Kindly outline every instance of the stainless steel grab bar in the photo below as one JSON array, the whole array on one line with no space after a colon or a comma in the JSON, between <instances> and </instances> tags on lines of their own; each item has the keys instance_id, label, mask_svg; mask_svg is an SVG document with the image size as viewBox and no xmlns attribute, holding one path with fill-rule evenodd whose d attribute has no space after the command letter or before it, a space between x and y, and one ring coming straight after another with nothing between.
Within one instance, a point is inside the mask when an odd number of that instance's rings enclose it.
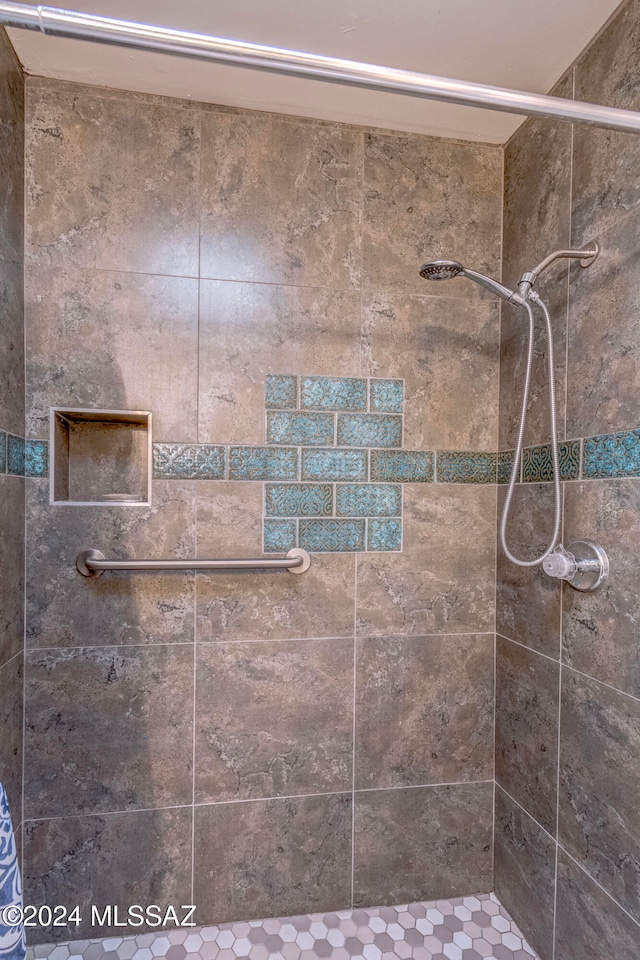
<instances>
[{"instance_id":1,"label":"stainless steel grab bar","mask_svg":"<svg viewBox=\"0 0 640 960\"><path fill-rule=\"evenodd\" d=\"M76 557L76 566L79 573L86 577L100 577L105 570L118 571L172 570L194 570L198 571L211 570L227 571L232 570L287 570L294 574L303 574L309 569L311 560L307 551L301 548L292 548L285 557L277 558L193 560L107 560L100 551L93 549L83 551Z\"/></svg>"}]
</instances>

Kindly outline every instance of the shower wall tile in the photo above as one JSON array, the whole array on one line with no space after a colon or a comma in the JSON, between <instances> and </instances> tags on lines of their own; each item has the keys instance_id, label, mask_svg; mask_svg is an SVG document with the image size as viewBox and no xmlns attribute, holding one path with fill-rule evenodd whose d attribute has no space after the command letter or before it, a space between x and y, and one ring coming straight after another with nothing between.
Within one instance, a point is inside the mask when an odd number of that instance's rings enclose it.
<instances>
[{"instance_id":1,"label":"shower wall tile","mask_svg":"<svg viewBox=\"0 0 640 960\"><path fill-rule=\"evenodd\" d=\"M640 429L613 434L585 438L584 446L582 470L584 479L597 479L640 475Z\"/></svg>"},{"instance_id":2,"label":"shower wall tile","mask_svg":"<svg viewBox=\"0 0 640 960\"><path fill-rule=\"evenodd\" d=\"M298 380L296 376L267 375L265 379L265 407L268 409L293 409L297 408L298 402Z\"/></svg>"},{"instance_id":3,"label":"shower wall tile","mask_svg":"<svg viewBox=\"0 0 640 960\"><path fill-rule=\"evenodd\" d=\"M200 284L199 440L216 443L263 444L264 437L265 382L276 371L302 371L312 374L330 371L347 374L360 370L360 297L358 292L333 290L322 287L307 288L250 283L228 283L203 279Z\"/></svg>"},{"instance_id":4,"label":"shower wall tile","mask_svg":"<svg viewBox=\"0 0 640 960\"><path fill-rule=\"evenodd\" d=\"M49 477L49 442L40 440L25 440L25 457L24 470L25 476L32 477Z\"/></svg>"},{"instance_id":5,"label":"shower wall tile","mask_svg":"<svg viewBox=\"0 0 640 960\"><path fill-rule=\"evenodd\" d=\"M495 489L478 485L445 486L418 484L404 488L403 553L396 555L369 555L358 560L357 627L359 636L422 635L436 633L474 633L492 630L494 625L495 569Z\"/></svg>"},{"instance_id":6,"label":"shower wall tile","mask_svg":"<svg viewBox=\"0 0 640 960\"><path fill-rule=\"evenodd\" d=\"M496 695L496 781L552 835L556 832L557 761L559 694L559 664L506 639L497 637Z\"/></svg>"},{"instance_id":7,"label":"shower wall tile","mask_svg":"<svg viewBox=\"0 0 640 960\"><path fill-rule=\"evenodd\" d=\"M298 480L298 451L293 448L243 447L233 447L229 448L229 480Z\"/></svg>"},{"instance_id":8,"label":"shower wall tile","mask_svg":"<svg viewBox=\"0 0 640 960\"><path fill-rule=\"evenodd\" d=\"M286 553L297 545L297 521L290 519L265 519L263 523L263 549L265 553Z\"/></svg>"},{"instance_id":9,"label":"shower wall tile","mask_svg":"<svg viewBox=\"0 0 640 960\"><path fill-rule=\"evenodd\" d=\"M18 477L10 476L0 476L0 554L2 561L0 568L0 667L22 651L24 643L24 522L25 480Z\"/></svg>"},{"instance_id":10,"label":"shower wall tile","mask_svg":"<svg viewBox=\"0 0 640 960\"><path fill-rule=\"evenodd\" d=\"M402 521L399 519L389 519L371 518L367 520L367 551L400 551L402 548Z\"/></svg>"},{"instance_id":11,"label":"shower wall tile","mask_svg":"<svg viewBox=\"0 0 640 960\"><path fill-rule=\"evenodd\" d=\"M351 900L351 837L352 795L344 793L324 796L261 800L199 806L195 807L195 876L194 899L203 917L215 917L217 922L313 912L343 909Z\"/></svg>"},{"instance_id":12,"label":"shower wall tile","mask_svg":"<svg viewBox=\"0 0 640 960\"><path fill-rule=\"evenodd\" d=\"M0 689L2 693L0 700L0 781L6 791L14 828L16 831L22 819L23 779L23 721L24 699L23 695L24 677L24 658L22 652L0 666Z\"/></svg>"},{"instance_id":13,"label":"shower wall tile","mask_svg":"<svg viewBox=\"0 0 640 960\"><path fill-rule=\"evenodd\" d=\"M104 937L118 932L122 928L90 925L92 904L102 913L107 905L117 905L122 918L131 904L158 904L163 911L167 906L190 903L192 831L192 809L186 808L121 813L104 816L72 817L28 822L24 823L24 903L65 905L70 910L78 903L83 922L72 930L79 937ZM68 939L69 927L36 927L29 932L33 944Z\"/></svg>"},{"instance_id":14,"label":"shower wall tile","mask_svg":"<svg viewBox=\"0 0 640 960\"><path fill-rule=\"evenodd\" d=\"M434 481L434 457L431 452L413 451L372 450L370 456L370 472L372 481L413 482L427 483Z\"/></svg>"},{"instance_id":15,"label":"shower wall tile","mask_svg":"<svg viewBox=\"0 0 640 960\"><path fill-rule=\"evenodd\" d=\"M26 255L39 272L46 264L56 269L73 264L79 267L198 277L198 188L200 145L199 113L151 101L143 106L130 99L107 99L83 90L75 94L53 82L29 92L26 115Z\"/></svg>"},{"instance_id":16,"label":"shower wall tile","mask_svg":"<svg viewBox=\"0 0 640 960\"><path fill-rule=\"evenodd\" d=\"M533 447L525 448L522 453L522 481L538 483L542 481L552 481L554 473L551 448L549 444ZM573 480L578 479L580 474L581 444L579 440L574 440L569 442L560 442L558 451L559 455L560 480Z\"/></svg>"},{"instance_id":17,"label":"shower wall tile","mask_svg":"<svg viewBox=\"0 0 640 960\"><path fill-rule=\"evenodd\" d=\"M390 790L378 790L356 793L355 822L354 905L407 903L421 898L459 896L488 888L492 881L491 855L493 783L475 783Z\"/></svg>"},{"instance_id":18,"label":"shower wall tile","mask_svg":"<svg viewBox=\"0 0 640 960\"><path fill-rule=\"evenodd\" d=\"M368 454L366 450L304 449L302 453L302 466L301 471L302 479L307 480L334 481L355 481L367 479L368 466Z\"/></svg>"},{"instance_id":19,"label":"shower wall tile","mask_svg":"<svg viewBox=\"0 0 640 960\"><path fill-rule=\"evenodd\" d=\"M176 806L191 802L192 757L185 745L191 743L193 722L193 645L175 644L154 646L81 648L30 652L27 656L27 681L25 693L26 760L25 765L25 819Z\"/></svg>"},{"instance_id":20,"label":"shower wall tile","mask_svg":"<svg viewBox=\"0 0 640 960\"><path fill-rule=\"evenodd\" d=\"M301 380L301 407L308 409L365 411L367 406L367 384L365 380L358 378L315 377L303 376Z\"/></svg>"},{"instance_id":21,"label":"shower wall tile","mask_svg":"<svg viewBox=\"0 0 640 960\"><path fill-rule=\"evenodd\" d=\"M25 470L25 442L23 438L7 434L7 474L18 476L24 476Z\"/></svg>"},{"instance_id":22,"label":"shower wall tile","mask_svg":"<svg viewBox=\"0 0 640 960\"><path fill-rule=\"evenodd\" d=\"M445 451L437 454L436 463L436 474L438 483L474 483L495 484L497 479L497 459L496 454L490 454L470 452Z\"/></svg>"},{"instance_id":23,"label":"shower wall tile","mask_svg":"<svg viewBox=\"0 0 640 960\"><path fill-rule=\"evenodd\" d=\"M321 446L334 443L335 433L335 419L333 414L292 412L276 411L278 412L267 412L266 419L266 443L273 444L315 445Z\"/></svg>"},{"instance_id":24,"label":"shower wall tile","mask_svg":"<svg viewBox=\"0 0 640 960\"><path fill-rule=\"evenodd\" d=\"M555 659L560 658L561 614L561 583L546 575L540 565L530 568L518 567L509 561L498 542L497 569L497 614L496 627L499 634ZM554 490L551 484L517 485L506 531L507 545L516 557L527 560L540 556L547 547L552 535L554 500ZM498 493L498 517L502 516L506 492L501 488Z\"/></svg>"},{"instance_id":25,"label":"shower wall tile","mask_svg":"<svg viewBox=\"0 0 640 960\"><path fill-rule=\"evenodd\" d=\"M221 576L213 574L197 574L196 628L198 641L273 640L307 637L353 637L355 561L353 554L314 556L310 569L304 576L266 572L243 572ZM198 536L197 556L259 556L262 548L262 491L259 485L248 482L201 482L197 487Z\"/></svg>"},{"instance_id":26,"label":"shower wall tile","mask_svg":"<svg viewBox=\"0 0 640 960\"><path fill-rule=\"evenodd\" d=\"M556 960L600 960L604 957L614 957L618 960L636 960L640 940L640 926L626 913L574 862L560 849L558 863L558 886L555 954Z\"/></svg>"},{"instance_id":27,"label":"shower wall tile","mask_svg":"<svg viewBox=\"0 0 640 960\"><path fill-rule=\"evenodd\" d=\"M4 29L0 35L0 115L2 119L0 138L0 167L3 172L3 198L0 219L0 276L4 275L7 264L22 265L24 254L24 121L25 110L24 81L20 64Z\"/></svg>"},{"instance_id":28,"label":"shower wall tile","mask_svg":"<svg viewBox=\"0 0 640 960\"><path fill-rule=\"evenodd\" d=\"M492 634L478 636L377 638L365 638L357 642L356 678L355 781L356 789L393 787L492 779L493 773L493 712L494 641Z\"/></svg>"},{"instance_id":29,"label":"shower wall tile","mask_svg":"<svg viewBox=\"0 0 640 960\"><path fill-rule=\"evenodd\" d=\"M193 641L193 607L194 575L188 572L149 572L137 575L107 572L95 579L84 578L76 570L76 557L83 550L95 548L114 558L186 558L195 556L195 485L193 481L155 481L153 505L123 507L111 506L49 506L48 481L28 480L26 493L28 536L27 547L27 646L32 648L184 642Z\"/></svg>"},{"instance_id":30,"label":"shower wall tile","mask_svg":"<svg viewBox=\"0 0 640 960\"><path fill-rule=\"evenodd\" d=\"M500 484L505 484L509 482L513 468L515 456L515 450L501 451L497 453L497 482ZM517 483L520 481L520 464L518 464L516 476Z\"/></svg>"},{"instance_id":31,"label":"shower wall tile","mask_svg":"<svg viewBox=\"0 0 640 960\"><path fill-rule=\"evenodd\" d=\"M563 596L563 658L568 665L622 691L640 698L640 657L637 639L637 624L640 617L640 600L637 589L637 573L640 557L640 480L630 479L567 484L565 498L565 543L584 536L587 530L589 537L606 548L613 574L598 592L591 594L565 589Z\"/></svg>"},{"instance_id":32,"label":"shower wall tile","mask_svg":"<svg viewBox=\"0 0 640 960\"><path fill-rule=\"evenodd\" d=\"M16 262L4 261L0 252L0 314L2 318L2 329L0 333L0 422L5 429L16 434L24 434L25 381L24 376L24 274L22 261ZM0 133L0 169L3 169L3 183L6 176L6 166L2 166L3 137ZM3 186L3 203L11 203L10 190ZM5 221L0 212L0 251L3 243L2 231ZM2 129L4 133L4 115L0 113L2 117ZM0 81L0 99L2 96L2 85Z\"/></svg>"},{"instance_id":33,"label":"shower wall tile","mask_svg":"<svg viewBox=\"0 0 640 960\"><path fill-rule=\"evenodd\" d=\"M153 447L153 479L224 479L226 468L226 447L209 444L155 443Z\"/></svg>"},{"instance_id":34,"label":"shower wall tile","mask_svg":"<svg viewBox=\"0 0 640 960\"><path fill-rule=\"evenodd\" d=\"M353 643L350 638L313 641L298 640L263 643L202 644L198 646L195 722L195 799L197 803L348 791L352 785L353 697Z\"/></svg>"},{"instance_id":35,"label":"shower wall tile","mask_svg":"<svg viewBox=\"0 0 640 960\"><path fill-rule=\"evenodd\" d=\"M424 282L419 279L421 296L409 296L400 292L395 295L377 293L364 296L362 336L363 340L362 373L372 377L402 376L405 380L404 442L407 447L420 450L439 449L471 449L494 452L497 448L498 402L496 391L499 357L499 305L475 299L469 290L451 298L424 295ZM411 254L410 265L416 272L421 253ZM460 283L463 290L476 285Z\"/></svg>"},{"instance_id":36,"label":"shower wall tile","mask_svg":"<svg viewBox=\"0 0 640 960\"><path fill-rule=\"evenodd\" d=\"M299 546L310 551L319 552L341 552L364 551L366 543L365 526L365 519L306 519L299 522Z\"/></svg>"},{"instance_id":37,"label":"shower wall tile","mask_svg":"<svg viewBox=\"0 0 640 960\"><path fill-rule=\"evenodd\" d=\"M404 405L404 381L400 380L382 379L371 379L369 383L369 396L370 410L378 412L402 413Z\"/></svg>"},{"instance_id":38,"label":"shower wall tile","mask_svg":"<svg viewBox=\"0 0 640 960\"><path fill-rule=\"evenodd\" d=\"M369 414L339 414L337 418L337 444L343 446L384 447L401 447L403 430L401 417L389 415Z\"/></svg>"},{"instance_id":39,"label":"shower wall tile","mask_svg":"<svg viewBox=\"0 0 640 960\"><path fill-rule=\"evenodd\" d=\"M201 193L200 202L201 246L201 274L206 277L238 281L349 289L359 285L362 133L341 125L314 125L268 114L204 111L202 115Z\"/></svg>"},{"instance_id":40,"label":"shower wall tile","mask_svg":"<svg viewBox=\"0 0 640 960\"><path fill-rule=\"evenodd\" d=\"M143 410L153 410L154 439L189 442L196 440L197 387L195 378L186 374L196 369L198 342L198 293L196 280L77 269L66 265L52 267L41 265L28 271L26 287L26 329L28 394L27 403L27 436L48 437L50 406Z\"/></svg>"},{"instance_id":41,"label":"shower wall tile","mask_svg":"<svg viewBox=\"0 0 640 960\"><path fill-rule=\"evenodd\" d=\"M282 516L286 517L307 516L331 516L333 512L333 486L329 484L272 484L265 484L265 516Z\"/></svg>"},{"instance_id":42,"label":"shower wall tile","mask_svg":"<svg viewBox=\"0 0 640 960\"><path fill-rule=\"evenodd\" d=\"M395 516L401 516L402 506L402 490L400 486L389 484L370 484L336 484L336 515L345 517L354 516L376 517Z\"/></svg>"},{"instance_id":43,"label":"shower wall tile","mask_svg":"<svg viewBox=\"0 0 640 960\"><path fill-rule=\"evenodd\" d=\"M495 845L494 850L496 893L503 904L512 906L519 915L522 931L539 956L540 960L552 960L554 915L556 845L550 836L516 804L498 785L496 795Z\"/></svg>"},{"instance_id":44,"label":"shower wall tile","mask_svg":"<svg viewBox=\"0 0 640 960\"><path fill-rule=\"evenodd\" d=\"M564 670L563 677L561 731L559 838L564 847L605 890L640 923L638 892L640 885L640 815L637 802L637 773L640 763L640 702L571 670Z\"/></svg>"},{"instance_id":45,"label":"shower wall tile","mask_svg":"<svg viewBox=\"0 0 640 960\"><path fill-rule=\"evenodd\" d=\"M6 474L7 470L7 435L4 431L0 431L0 474Z\"/></svg>"},{"instance_id":46,"label":"shower wall tile","mask_svg":"<svg viewBox=\"0 0 640 960\"><path fill-rule=\"evenodd\" d=\"M501 207L502 149L498 147L418 137L364 133L364 204L362 229L363 285L366 289L394 293L426 295L425 282L417 273L424 260L454 256L467 265L492 276L499 276ZM479 294L475 284L450 283L443 295L447 297L476 299Z\"/></svg>"}]
</instances>

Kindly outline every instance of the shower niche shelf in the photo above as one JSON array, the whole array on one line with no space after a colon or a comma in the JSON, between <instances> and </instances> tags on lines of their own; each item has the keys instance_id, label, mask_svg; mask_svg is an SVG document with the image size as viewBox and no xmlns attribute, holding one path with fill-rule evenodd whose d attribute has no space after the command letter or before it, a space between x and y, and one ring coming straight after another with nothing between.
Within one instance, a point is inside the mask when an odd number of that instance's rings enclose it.
<instances>
[{"instance_id":1,"label":"shower niche shelf","mask_svg":"<svg viewBox=\"0 0 640 960\"><path fill-rule=\"evenodd\" d=\"M109 506L143 506L151 503L152 459L152 413L147 411L66 408L56 407L50 409L50 503L55 504L75 504Z\"/></svg>"}]
</instances>

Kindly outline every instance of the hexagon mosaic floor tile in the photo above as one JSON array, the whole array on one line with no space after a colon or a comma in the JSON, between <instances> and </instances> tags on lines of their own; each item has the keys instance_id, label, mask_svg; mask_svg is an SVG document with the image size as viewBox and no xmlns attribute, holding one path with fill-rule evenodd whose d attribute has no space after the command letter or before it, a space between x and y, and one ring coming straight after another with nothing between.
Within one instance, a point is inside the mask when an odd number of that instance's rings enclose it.
<instances>
[{"instance_id":1,"label":"hexagon mosaic floor tile","mask_svg":"<svg viewBox=\"0 0 640 960\"><path fill-rule=\"evenodd\" d=\"M314 960L319 957L334 960L499 960L539 960L494 894L488 894L442 901L413 903L409 905L340 911L332 913L234 923L191 929L178 929L129 937L77 941L66 944L36 946L27 950L27 960L42 958L49 960L202 960Z\"/></svg>"}]
</instances>

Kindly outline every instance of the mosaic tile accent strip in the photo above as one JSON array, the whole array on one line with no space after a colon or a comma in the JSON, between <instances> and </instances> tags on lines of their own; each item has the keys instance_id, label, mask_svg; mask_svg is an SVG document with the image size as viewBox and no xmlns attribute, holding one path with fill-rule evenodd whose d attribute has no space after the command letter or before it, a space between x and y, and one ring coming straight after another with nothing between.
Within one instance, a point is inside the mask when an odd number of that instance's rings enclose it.
<instances>
[{"instance_id":1,"label":"mosaic tile accent strip","mask_svg":"<svg viewBox=\"0 0 640 960\"><path fill-rule=\"evenodd\" d=\"M333 486L328 484L300 484L267 484L265 491L265 512L267 516L299 517L333 516Z\"/></svg>"},{"instance_id":2,"label":"mosaic tile accent strip","mask_svg":"<svg viewBox=\"0 0 640 960\"><path fill-rule=\"evenodd\" d=\"M168 929L158 933L42 945L27 948L27 960L145 960L165 957L175 960L238 960L319 960L324 957L333 960L409 960L539 960L519 929L494 894L472 896L389 907L337 911L330 913L233 923L189 929Z\"/></svg>"},{"instance_id":3,"label":"mosaic tile accent strip","mask_svg":"<svg viewBox=\"0 0 640 960\"><path fill-rule=\"evenodd\" d=\"M225 447L207 444L153 443L153 478L158 479L202 479L211 480L224 479L226 456Z\"/></svg>"},{"instance_id":4,"label":"mosaic tile accent strip","mask_svg":"<svg viewBox=\"0 0 640 960\"><path fill-rule=\"evenodd\" d=\"M265 405L267 409L296 409L298 401L298 385L296 376L289 376L267 375L265 382Z\"/></svg>"},{"instance_id":5,"label":"mosaic tile accent strip","mask_svg":"<svg viewBox=\"0 0 640 960\"><path fill-rule=\"evenodd\" d=\"M553 468L551 447L550 443L538 446L523 449L522 472L522 482L543 482L553 480ZM580 471L580 440L561 442L559 446L560 478L564 480L578 479Z\"/></svg>"},{"instance_id":6,"label":"mosaic tile accent strip","mask_svg":"<svg viewBox=\"0 0 640 960\"><path fill-rule=\"evenodd\" d=\"M464 483L496 483L497 473L497 455L492 453L460 452L448 452L438 453L436 466L437 482Z\"/></svg>"},{"instance_id":7,"label":"mosaic tile accent strip","mask_svg":"<svg viewBox=\"0 0 640 960\"><path fill-rule=\"evenodd\" d=\"M402 496L401 489L398 485L367 483L365 484L338 484L336 488L336 515L343 517L400 517L402 508Z\"/></svg>"},{"instance_id":8,"label":"mosaic tile accent strip","mask_svg":"<svg viewBox=\"0 0 640 960\"><path fill-rule=\"evenodd\" d=\"M237 446L229 449L229 480L298 480L298 453L296 449L290 448L274 448Z\"/></svg>"},{"instance_id":9,"label":"mosaic tile accent strip","mask_svg":"<svg viewBox=\"0 0 640 960\"><path fill-rule=\"evenodd\" d=\"M303 445L313 445L320 446L334 443L335 431L334 415L329 413L280 412L267 412L266 441L270 444Z\"/></svg>"},{"instance_id":10,"label":"mosaic tile accent strip","mask_svg":"<svg viewBox=\"0 0 640 960\"><path fill-rule=\"evenodd\" d=\"M303 376L301 379L300 404L303 409L365 411L367 407L367 380L360 378L340 378Z\"/></svg>"},{"instance_id":11,"label":"mosaic tile accent strip","mask_svg":"<svg viewBox=\"0 0 640 960\"><path fill-rule=\"evenodd\" d=\"M7 473L13 475L24 476L25 470L25 439L9 434L7 434Z\"/></svg>"},{"instance_id":12,"label":"mosaic tile accent strip","mask_svg":"<svg viewBox=\"0 0 640 960\"><path fill-rule=\"evenodd\" d=\"M7 436L4 431L0 431L0 474L6 473L7 449Z\"/></svg>"},{"instance_id":13,"label":"mosaic tile accent strip","mask_svg":"<svg viewBox=\"0 0 640 960\"><path fill-rule=\"evenodd\" d=\"M24 469L25 476L30 477L43 478L49 476L49 442L45 440L25 440Z\"/></svg>"},{"instance_id":14,"label":"mosaic tile accent strip","mask_svg":"<svg viewBox=\"0 0 640 960\"><path fill-rule=\"evenodd\" d=\"M297 545L297 521L292 519L265 519L263 522L263 549L265 553L286 553Z\"/></svg>"},{"instance_id":15,"label":"mosaic tile accent strip","mask_svg":"<svg viewBox=\"0 0 640 960\"><path fill-rule=\"evenodd\" d=\"M512 470L515 454L515 450L503 451L497 454L497 482L500 484L504 484L509 482ZM520 481L520 475L516 480Z\"/></svg>"},{"instance_id":16,"label":"mosaic tile accent strip","mask_svg":"<svg viewBox=\"0 0 640 960\"><path fill-rule=\"evenodd\" d=\"M337 425L337 442L339 446L378 447L400 447L402 443L402 420L401 416L374 414L339 414Z\"/></svg>"},{"instance_id":17,"label":"mosaic tile accent strip","mask_svg":"<svg viewBox=\"0 0 640 960\"><path fill-rule=\"evenodd\" d=\"M342 552L365 551L365 520L355 519L351 520L337 519L320 519L316 520L301 520L299 524L299 546L314 552Z\"/></svg>"},{"instance_id":18,"label":"mosaic tile accent strip","mask_svg":"<svg viewBox=\"0 0 640 960\"><path fill-rule=\"evenodd\" d=\"M434 456L432 452L414 451L371 450L371 481L387 481L396 483L417 482L434 482Z\"/></svg>"},{"instance_id":19,"label":"mosaic tile accent strip","mask_svg":"<svg viewBox=\"0 0 640 960\"><path fill-rule=\"evenodd\" d=\"M322 449L303 449L302 454L302 468L301 475L303 480L334 481L355 481L367 479L367 465L368 455L366 450L341 450L324 448Z\"/></svg>"},{"instance_id":20,"label":"mosaic tile accent strip","mask_svg":"<svg viewBox=\"0 0 640 960\"><path fill-rule=\"evenodd\" d=\"M397 413L399 414L403 413L404 397L404 382L401 380L379 379L371 379L369 382L369 395L370 403L369 410L377 412Z\"/></svg>"},{"instance_id":21,"label":"mosaic tile accent strip","mask_svg":"<svg viewBox=\"0 0 640 960\"><path fill-rule=\"evenodd\" d=\"M589 437L584 440L583 449L582 476L590 479L633 476L640 476L640 430L632 430L618 433Z\"/></svg>"},{"instance_id":22,"label":"mosaic tile accent strip","mask_svg":"<svg viewBox=\"0 0 640 960\"><path fill-rule=\"evenodd\" d=\"M402 548L402 522L400 519L372 518L367 521L367 550L372 551L400 551Z\"/></svg>"}]
</instances>

